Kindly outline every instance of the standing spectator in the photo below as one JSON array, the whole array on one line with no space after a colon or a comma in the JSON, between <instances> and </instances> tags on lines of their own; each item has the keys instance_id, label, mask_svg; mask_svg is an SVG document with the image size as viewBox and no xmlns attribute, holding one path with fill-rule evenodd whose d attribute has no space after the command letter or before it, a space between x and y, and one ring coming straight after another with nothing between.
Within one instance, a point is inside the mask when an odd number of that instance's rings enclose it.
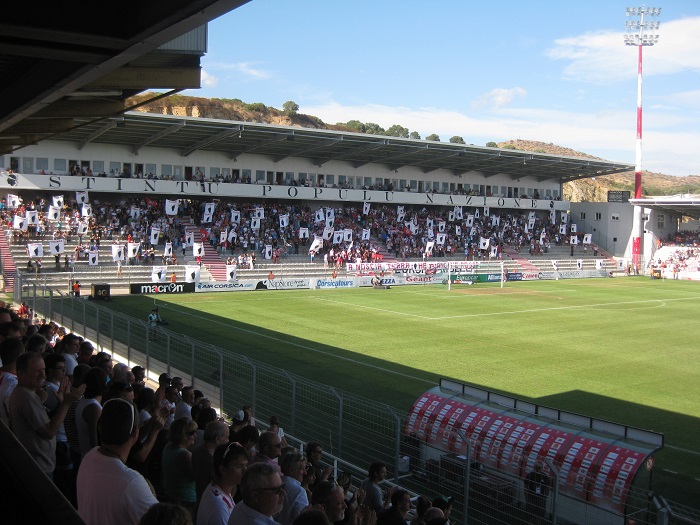
<instances>
[{"instance_id":1,"label":"standing spectator","mask_svg":"<svg viewBox=\"0 0 700 525\"><path fill-rule=\"evenodd\" d=\"M86 388L83 398L79 400L75 412L75 421L80 447L81 459L85 457L90 450L98 445L98 423L102 409L101 403L103 395L106 393L108 377L105 371L101 368L91 368L84 377Z\"/></svg>"},{"instance_id":2,"label":"standing spectator","mask_svg":"<svg viewBox=\"0 0 700 525\"><path fill-rule=\"evenodd\" d=\"M10 338L0 343L0 359L2 363L0 370L0 419L9 427L9 404L11 396L18 383L16 369L16 361L20 355L24 352L24 347L20 339L16 338Z\"/></svg>"},{"instance_id":3,"label":"standing spectator","mask_svg":"<svg viewBox=\"0 0 700 525\"><path fill-rule=\"evenodd\" d=\"M534 465L534 470L528 473L525 479L526 511L530 516L532 520L531 522L536 524L543 523L547 504L547 500L550 486L550 478L542 470L542 464L538 462Z\"/></svg>"},{"instance_id":4,"label":"standing spectator","mask_svg":"<svg viewBox=\"0 0 700 525\"><path fill-rule=\"evenodd\" d=\"M214 451L213 460L213 467L211 471L211 482L207 485L200 498L197 513L197 525L226 525L234 506L233 496L247 468L248 460L245 450L236 443L220 444Z\"/></svg>"},{"instance_id":5,"label":"standing spectator","mask_svg":"<svg viewBox=\"0 0 700 525\"><path fill-rule=\"evenodd\" d=\"M190 386L182 388L181 400L176 406L174 417L176 419L182 417L186 417L192 420L192 407L194 403L195 394L194 387Z\"/></svg>"},{"instance_id":6,"label":"standing spectator","mask_svg":"<svg viewBox=\"0 0 700 525\"><path fill-rule=\"evenodd\" d=\"M151 341L157 341L158 314L157 309L154 307L148 317L148 339Z\"/></svg>"},{"instance_id":7,"label":"standing spectator","mask_svg":"<svg viewBox=\"0 0 700 525\"><path fill-rule=\"evenodd\" d=\"M80 280L76 280L73 285L72 287L74 296L79 298L80 294L81 285L79 281Z\"/></svg>"},{"instance_id":8,"label":"standing spectator","mask_svg":"<svg viewBox=\"0 0 700 525\"><path fill-rule=\"evenodd\" d=\"M386 507L387 499L379 485L387 477L387 466L382 462L375 462L370 465L368 472L368 477L362 482L361 487L366 493L365 505L374 511L378 512Z\"/></svg>"},{"instance_id":9,"label":"standing spectator","mask_svg":"<svg viewBox=\"0 0 700 525\"><path fill-rule=\"evenodd\" d=\"M260 434L258 446L258 452L253 459L251 463L256 463L263 462L272 465L281 475L281 471L279 465L276 460L278 459L281 453L281 442L278 436L272 432L264 432Z\"/></svg>"},{"instance_id":10,"label":"standing spectator","mask_svg":"<svg viewBox=\"0 0 700 525\"><path fill-rule=\"evenodd\" d=\"M162 452L162 478L164 485L165 493L171 501L187 508L192 511L196 503L196 491L194 475L192 467L191 453L188 449L194 442L197 426L193 421L185 417L174 420L169 430L168 441Z\"/></svg>"},{"instance_id":11,"label":"standing spectator","mask_svg":"<svg viewBox=\"0 0 700 525\"><path fill-rule=\"evenodd\" d=\"M328 465L324 467L321 462L321 460L323 453L323 448L320 443L312 441L306 444L306 455L308 464L310 465L312 470L314 470L316 479L315 483L319 483L323 481L327 481L333 473L333 469L332 466Z\"/></svg>"},{"instance_id":12,"label":"standing spectator","mask_svg":"<svg viewBox=\"0 0 700 525\"><path fill-rule=\"evenodd\" d=\"M46 377L44 360L40 354L28 352L17 357L16 366L18 384L11 396L9 405L11 429L27 450L34 458L41 469L52 479L55 465L56 436L71 404L76 401L84 393L84 387L71 390L67 377L63 379L59 388L55 394L58 403L53 415L49 417L43 404L47 392L41 388Z\"/></svg>"},{"instance_id":13,"label":"standing spectator","mask_svg":"<svg viewBox=\"0 0 700 525\"><path fill-rule=\"evenodd\" d=\"M286 440L283 429L280 426L279 417L275 415L271 415L269 421L269 431L277 434L281 440L282 448L289 446Z\"/></svg>"},{"instance_id":14,"label":"standing spectator","mask_svg":"<svg viewBox=\"0 0 700 525\"><path fill-rule=\"evenodd\" d=\"M324 481L316 485L313 490L312 495L311 504L315 506L319 504L326 515L329 525L344 520L347 505L345 501L343 489L331 481Z\"/></svg>"},{"instance_id":15,"label":"standing spectator","mask_svg":"<svg viewBox=\"0 0 700 525\"><path fill-rule=\"evenodd\" d=\"M79 470L77 482L78 503L79 513L87 525L98 524L137 524L150 507L158 503L147 482L141 474L129 468L125 464L131 449L138 439L139 435L138 415L133 404L119 398L115 398L106 402L99 423L99 434L102 444L89 452L84 459Z\"/></svg>"},{"instance_id":16,"label":"standing spectator","mask_svg":"<svg viewBox=\"0 0 700 525\"><path fill-rule=\"evenodd\" d=\"M394 490L391 496L391 506L382 510L377 516L377 525L405 525L407 520L407 515L411 508L411 501L410 494L406 491L402 489Z\"/></svg>"},{"instance_id":17,"label":"standing spectator","mask_svg":"<svg viewBox=\"0 0 700 525\"><path fill-rule=\"evenodd\" d=\"M212 479L212 468L214 452L218 446L229 442L229 427L224 421L212 421L205 426L203 437L203 444L192 451L192 466L195 479L196 495L198 501L199 501L205 489Z\"/></svg>"},{"instance_id":18,"label":"standing spectator","mask_svg":"<svg viewBox=\"0 0 700 525\"><path fill-rule=\"evenodd\" d=\"M285 497L282 511L274 519L281 525L292 525L293 521L298 517L309 504L308 496L301 483L306 472L307 464L306 458L300 453L296 452L292 452L284 455L281 460L281 469L283 473L283 479L285 487Z\"/></svg>"},{"instance_id":19,"label":"standing spectator","mask_svg":"<svg viewBox=\"0 0 700 525\"><path fill-rule=\"evenodd\" d=\"M285 492L283 483L280 474L274 466L268 463L257 463L248 467L241 482L242 502L235 506L228 521L228 525L277 525L272 517L282 510Z\"/></svg>"}]
</instances>

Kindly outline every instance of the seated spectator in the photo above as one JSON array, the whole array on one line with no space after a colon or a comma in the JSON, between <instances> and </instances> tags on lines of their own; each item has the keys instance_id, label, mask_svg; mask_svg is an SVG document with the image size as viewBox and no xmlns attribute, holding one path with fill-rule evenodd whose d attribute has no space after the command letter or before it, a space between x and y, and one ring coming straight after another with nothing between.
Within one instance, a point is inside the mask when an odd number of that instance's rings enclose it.
<instances>
[{"instance_id":1,"label":"seated spectator","mask_svg":"<svg viewBox=\"0 0 700 525\"><path fill-rule=\"evenodd\" d=\"M301 483L307 468L307 462L305 457L299 452L293 452L283 455L280 462L280 466L283 474L282 478L285 486L285 495L282 512L274 518L281 525L291 525L309 504L308 496Z\"/></svg>"},{"instance_id":2,"label":"seated spectator","mask_svg":"<svg viewBox=\"0 0 700 525\"><path fill-rule=\"evenodd\" d=\"M137 524L150 508L158 502L146 480L137 472L129 468L125 464L132 446L137 442L139 434L139 425L138 414L132 404L120 398L116 398L106 402L98 426L102 445L91 450L84 458L78 473L77 488L79 513L87 525L117 524L126 523Z\"/></svg>"},{"instance_id":3,"label":"seated spectator","mask_svg":"<svg viewBox=\"0 0 700 525\"><path fill-rule=\"evenodd\" d=\"M169 429L168 442L162 452L162 477L165 493L170 500L193 511L196 502L196 491L194 474L192 468L191 453L188 449L194 441L197 428L195 423L188 418L184 417L174 421Z\"/></svg>"},{"instance_id":4,"label":"seated spectator","mask_svg":"<svg viewBox=\"0 0 700 525\"><path fill-rule=\"evenodd\" d=\"M241 481L241 487L242 500L232 511L228 521L228 525L277 525L272 517L282 510L285 495L284 486L279 472L271 463L261 462L249 466Z\"/></svg>"},{"instance_id":5,"label":"seated spectator","mask_svg":"<svg viewBox=\"0 0 700 525\"><path fill-rule=\"evenodd\" d=\"M240 483L248 465L248 460L246 452L240 445L232 443L218 445L214 452L211 473L211 481L205 488L200 498L197 513L197 525L215 525L226 524L235 505L233 497Z\"/></svg>"}]
</instances>

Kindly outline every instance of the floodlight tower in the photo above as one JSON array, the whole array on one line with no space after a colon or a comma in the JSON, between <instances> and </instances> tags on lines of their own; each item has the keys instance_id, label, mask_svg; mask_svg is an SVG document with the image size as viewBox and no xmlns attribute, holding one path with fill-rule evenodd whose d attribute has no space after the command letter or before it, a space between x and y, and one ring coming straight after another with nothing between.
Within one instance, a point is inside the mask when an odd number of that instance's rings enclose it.
<instances>
[{"instance_id":1,"label":"floodlight tower","mask_svg":"<svg viewBox=\"0 0 700 525\"><path fill-rule=\"evenodd\" d=\"M635 183L634 198L638 199L642 198L642 54L643 46L651 46L658 43L659 37L657 32L660 24L655 18L660 16L661 8L654 8L643 5L639 7L626 8L626 16L633 20L627 20L626 25L627 33L624 38L625 44L638 47L638 83L637 106L636 143ZM641 206L635 206L633 228L632 258L635 265L641 264L641 256L643 248L643 210Z\"/></svg>"}]
</instances>

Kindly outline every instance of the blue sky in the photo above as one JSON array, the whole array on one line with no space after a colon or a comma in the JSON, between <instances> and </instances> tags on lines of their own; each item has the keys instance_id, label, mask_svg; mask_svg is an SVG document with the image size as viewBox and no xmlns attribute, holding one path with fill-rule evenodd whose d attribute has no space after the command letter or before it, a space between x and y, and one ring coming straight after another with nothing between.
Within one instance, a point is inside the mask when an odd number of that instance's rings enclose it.
<instances>
[{"instance_id":1,"label":"blue sky","mask_svg":"<svg viewBox=\"0 0 700 525\"><path fill-rule=\"evenodd\" d=\"M425 137L434 132L444 141L457 134L475 146L519 138L557 144L613 161L635 164L637 85L637 47L624 45L625 7L638 5L617 0L551 1L399 0L254 0L210 23L208 51L203 60L203 89L186 91L186 95L242 99L245 103L258 102L281 109L285 101L294 100L301 110L331 124L355 119L388 127L397 123ZM644 48L643 125L643 169L673 175L700 174L700 38L700 1L674 0L666 4L647 4L662 8L659 44Z\"/></svg>"}]
</instances>

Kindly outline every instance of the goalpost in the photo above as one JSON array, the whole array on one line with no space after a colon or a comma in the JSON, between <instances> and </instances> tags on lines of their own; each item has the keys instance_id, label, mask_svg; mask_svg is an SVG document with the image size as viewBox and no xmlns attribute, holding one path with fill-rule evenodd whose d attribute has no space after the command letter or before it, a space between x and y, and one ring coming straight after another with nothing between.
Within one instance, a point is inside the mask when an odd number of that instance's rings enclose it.
<instances>
[{"instance_id":1,"label":"goalpost","mask_svg":"<svg viewBox=\"0 0 700 525\"><path fill-rule=\"evenodd\" d=\"M451 291L452 277L453 271L457 271L451 261L447 266L447 279L448 291ZM502 259L500 267L500 287L503 288L506 280L507 275L505 267L505 263ZM465 283L469 285L473 285L475 281L470 280Z\"/></svg>"}]
</instances>

